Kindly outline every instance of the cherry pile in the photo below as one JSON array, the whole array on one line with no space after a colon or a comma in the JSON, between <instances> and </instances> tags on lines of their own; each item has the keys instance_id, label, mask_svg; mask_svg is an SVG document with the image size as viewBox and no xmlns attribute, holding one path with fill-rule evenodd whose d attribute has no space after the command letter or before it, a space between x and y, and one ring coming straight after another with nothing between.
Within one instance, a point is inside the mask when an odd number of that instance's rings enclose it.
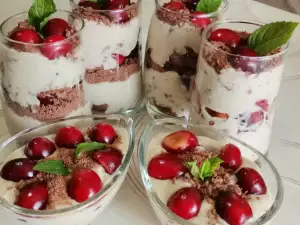
<instances>
[{"instance_id":1,"label":"cherry pile","mask_svg":"<svg viewBox=\"0 0 300 225\"><path fill-rule=\"evenodd\" d=\"M30 140L24 149L24 153L28 158L19 158L8 161L1 169L1 177L8 181L16 182L34 179L38 172L33 169L38 162L38 160L43 160L55 153L57 147L62 148L68 148L75 149L78 144L85 142L84 134L77 128L72 126L67 126L58 130L55 137L55 143L44 137L36 137ZM67 188L68 193L71 198L78 202L82 202L92 197L102 189L103 185L101 179L95 171L85 168L79 168L72 171L71 177L68 183ZM21 207L37 210L43 210L47 206L48 198L48 191L47 184L41 181L28 184L28 185L21 189L15 204ZM123 155L120 150L108 146L104 150L91 152L91 156L97 163L101 165L108 174L114 173L122 163ZM98 123L91 129L90 140L107 144L111 144L116 140L117 136L115 129L110 125L106 123Z\"/></svg>"},{"instance_id":2,"label":"cherry pile","mask_svg":"<svg viewBox=\"0 0 300 225\"><path fill-rule=\"evenodd\" d=\"M148 165L148 174L153 178L161 180L172 180L184 175L188 170L185 166L184 162L178 155L188 151L194 150L199 144L196 136L192 133L186 130L182 130L170 134L163 139L162 146L166 151L152 158ZM226 144L219 152L218 157L223 160L221 167L231 170L233 174L236 172L237 184L241 189L244 195L264 195L267 191L266 185L261 175L255 170L251 168L242 167L242 156L239 148L232 144ZM241 195L232 190L225 191L221 191L215 199L215 208L218 215L230 225L242 225L246 223L248 219L253 216L252 210L246 199ZM199 211L200 211L203 198L199 190L193 187L187 187L179 190L170 196L167 205L172 212L184 219L190 219L198 215Z\"/></svg>"},{"instance_id":3,"label":"cherry pile","mask_svg":"<svg viewBox=\"0 0 300 225\"><path fill-rule=\"evenodd\" d=\"M72 45L69 41L65 40L66 38L66 33L70 28L69 24L64 20L60 18L54 18L50 19L42 29L41 32L44 38L44 40L39 33L32 29L28 28L16 28L9 37L13 40L19 42L31 44L43 44L40 49L42 54L46 57L51 60L61 56L65 56L72 51ZM15 44L14 42L14 47L18 49L22 49L24 47L20 44Z\"/></svg>"}]
</instances>

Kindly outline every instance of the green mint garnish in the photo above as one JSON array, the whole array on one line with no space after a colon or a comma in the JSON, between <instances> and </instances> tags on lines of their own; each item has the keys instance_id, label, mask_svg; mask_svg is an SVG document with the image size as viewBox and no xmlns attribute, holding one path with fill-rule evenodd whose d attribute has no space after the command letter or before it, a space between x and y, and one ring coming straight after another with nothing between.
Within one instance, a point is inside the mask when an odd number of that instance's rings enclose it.
<instances>
[{"instance_id":1,"label":"green mint garnish","mask_svg":"<svg viewBox=\"0 0 300 225\"><path fill-rule=\"evenodd\" d=\"M100 4L106 4L107 2L107 0L88 0L88 1Z\"/></svg>"},{"instance_id":2,"label":"green mint garnish","mask_svg":"<svg viewBox=\"0 0 300 225\"><path fill-rule=\"evenodd\" d=\"M216 12L218 10L222 3L222 0L201 0L197 3L196 10L197 11L199 11L205 13L209 13Z\"/></svg>"},{"instance_id":3,"label":"green mint garnish","mask_svg":"<svg viewBox=\"0 0 300 225\"><path fill-rule=\"evenodd\" d=\"M106 145L102 143L96 142L87 142L85 143L81 143L78 145L77 146L75 152L75 158L78 158L80 154L86 152L90 151L99 150L105 148Z\"/></svg>"},{"instance_id":4,"label":"green mint garnish","mask_svg":"<svg viewBox=\"0 0 300 225\"><path fill-rule=\"evenodd\" d=\"M255 50L258 54L263 55L268 53L279 48L288 42L297 26L300 24L296 22L287 22L281 21L283 22L276 22L264 25L255 31L251 34L248 40L248 44L249 48Z\"/></svg>"},{"instance_id":5,"label":"green mint garnish","mask_svg":"<svg viewBox=\"0 0 300 225\"><path fill-rule=\"evenodd\" d=\"M53 0L34 0L34 2L30 9L29 8L28 16L28 20L29 24L35 27L37 31L40 31L41 29L45 24L47 20L47 18L55 12L56 12L56 6Z\"/></svg>"},{"instance_id":6,"label":"green mint garnish","mask_svg":"<svg viewBox=\"0 0 300 225\"><path fill-rule=\"evenodd\" d=\"M46 160L48 161L43 161L38 163L38 164L34 166L33 170L41 172L53 174L65 176L70 174L70 172L65 166L61 160Z\"/></svg>"},{"instance_id":7,"label":"green mint garnish","mask_svg":"<svg viewBox=\"0 0 300 225\"><path fill-rule=\"evenodd\" d=\"M214 171L219 168L220 164L223 162L220 158L216 157L212 158L210 158L204 161L201 167L202 168L198 167L197 162L193 161L194 162L186 162L185 165L189 170L191 174L192 174L194 178L202 180L202 181L209 177L213 176Z\"/></svg>"}]
</instances>

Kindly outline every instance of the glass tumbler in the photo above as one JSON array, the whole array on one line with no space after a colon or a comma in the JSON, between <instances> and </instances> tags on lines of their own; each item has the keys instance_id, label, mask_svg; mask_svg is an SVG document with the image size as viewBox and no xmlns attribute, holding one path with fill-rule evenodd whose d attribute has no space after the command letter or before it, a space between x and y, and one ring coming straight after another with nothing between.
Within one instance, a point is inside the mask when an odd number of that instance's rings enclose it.
<instances>
[{"instance_id":1,"label":"glass tumbler","mask_svg":"<svg viewBox=\"0 0 300 225\"><path fill-rule=\"evenodd\" d=\"M82 43L84 51L85 71L85 75L83 81L83 87L86 100L91 102L93 111L97 113L104 113L106 114L138 110L143 101L142 83L139 47L140 21L139 0L131 0L129 5L122 7L118 5L107 5L95 3L84 0L70 0L70 2L73 12L84 20L85 24L82 34Z\"/></svg>"},{"instance_id":2,"label":"glass tumbler","mask_svg":"<svg viewBox=\"0 0 300 225\"><path fill-rule=\"evenodd\" d=\"M224 0L218 11L207 14L202 13L189 9L188 3L192 3L197 1L185 1L185 8L178 11L173 11L166 6L166 4L183 3L174 1L156 0L156 9L151 21L146 48L144 77L145 81L146 100L148 113L154 118L165 117L174 117L185 118L189 117L190 101L190 95L189 91L191 78L195 75L199 49L201 42L201 34L204 28L213 21L220 20L223 15L226 11L228 7L228 1Z\"/></svg>"},{"instance_id":3,"label":"glass tumbler","mask_svg":"<svg viewBox=\"0 0 300 225\"><path fill-rule=\"evenodd\" d=\"M39 44L26 43L17 41L12 39L12 35L19 30L28 29L30 30L35 29L27 23L28 12L18 14L9 18L1 24L0 30L2 38L2 47L4 55L1 68L3 73L1 84L1 98L6 122L10 133L13 134L25 129L38 125L48 120L64 118L72 116L91 114L89 103L84 100L82 84L82 78L84 74L84 68L81 50L80 34L84 26L83 20L65 11L57 11L48 19L55 18L63 19L69 23L69 29L66 31L64 39L54 42L47 42L47 38ZM42 38L36 33L38 39Z\"/></svg>"},{"instance_id":4,"label":"glass tumbler","mask_svg":"<svg viewBox=\"0 0 300 225\"><path fill-rule=\"evenodd\" d=\"M213 31L220 28L226 28L237 31L241 38L241 42L247 43L248 36L255 30L261 27L263 24L244 21L224 21L212 24L205 30L203 34L197 73L192 85L192 97L193 112L191 118L192 122L211 126L241 140L251 146L265 154L268 150L275 110L275 105L284 69L284 56L287 50L287 45L282 46L281 48L264 56L255 57L243 56L239 54L229 53L228 49L218 43L209 41L210 36Z\"/></svg>"}]
</instances>

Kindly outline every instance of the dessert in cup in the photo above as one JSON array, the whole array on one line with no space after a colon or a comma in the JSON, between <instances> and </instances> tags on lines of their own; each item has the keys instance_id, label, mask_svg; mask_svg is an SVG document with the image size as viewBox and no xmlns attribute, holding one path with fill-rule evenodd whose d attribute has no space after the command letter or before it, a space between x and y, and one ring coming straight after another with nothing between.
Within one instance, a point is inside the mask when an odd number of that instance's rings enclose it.
<instances>
[{"instance_id":1,"label":"dessert in cup","mask_svg":"<svg viewBox=\"0 0 300 225\"><path fill-rule=\"evenodd\" d=\"M206 1L192 0L173 0L169 1L163 0L156 0L156 9L152 18L146 47L145 66L145 87L148 113L153 117L167 116L180 117L188 117L190 98L189 90L191 78L195 75L198 55L201 39L201 34L204 28L212 22L220 19L226 11L228 6L227 0Z\"/></svg>"},{"instance_id":2,"label":"dessert in cup","mask_svg":"<svg viewBox=\"0 0 300 225\"><path fill-rule=\"evenodd\" d=\"M106 113L112 113L128 111L139 108L143 100L142 87L142 81L140 64L139 47L140 20L139 17L139 0L103 0L99 1L79 0L70 0L71 5L74 13L84 19L85 27L82 33L82 44L84 49L85 73L83 81L83 86L86 100L92 102L92 109L97 112Z\"/></svg>"},{"instance_id":3,"label":"dessert in cup","mask_svg":"<svg viewBox=\"0 0 300 225\"><path fill-rule=\"evenodd\" d=\"M114 115L109 116L79 116L60 120L23 131L5 141L0 144L1 167L0 188L0 208L4 221L8 221L14 224L45 225L61 224L70 225L87 225L96 218L111 201L120 187L125 177L133 151L133 136L132 126L133 122L129 117Z\"/></svg>"},{"instance_id":4,"label":"dessert in cup","mask_svg":"<svg viewBox=\"0 0 300 225\"><path fill-rule=\"evenodd\" d=\"M298 23L288 22L277 22L265 25L263 24L245 21L225 21L212 24L205 30L203 34L198 66L197 74L192 85L192 103L193 107L191 119L193 123L198 123L211 126L239 139L265 154L268 150L275 110L275 105L280 85L284 70L284 57L287 51L288 46L287 42L291 36Z\"/></svg>"},{"instance_id":5,"label":"dessert in cup","mask_svg":"<svg viewBox=\"0 0 300 225\"><path fill-rule=\"evenodd\" d=\"M236 139L207 126L186 124L174 119L162 119L154 122L147 127L143 135L143 140L139 146L141 175L151 204L161 224L166 225L172 224L181 225L206 225L215 224L244 225L255 225L270 224L281 205L283 196L283 188L279 174L270 161L258 151ZM257 160L246 157L253 154Z\"/></svg>"},{"instance_id":6,"label":"dessert in cup","mask_svg":"<svg viewBox=\"0 0 300 225\"><path fill-rule=\"evenodd\" d=\"M80 33L84 26L83 20L65 11L57 11L55 5L52 1L35 1L28 12L21 13L11 17L2 23L0 28L2 37L2 43L4 54L4 58L2 64L3 75L2 80L1 93L3 108L6 120L10 133L16 133L26 128L36 126L48 120L63 118L91 113L89 102L84 101L82 82L84 71L83 59L81 53L81 47ZM44 8L39 5L42 4Z\"/></svg>"}]
</instances>

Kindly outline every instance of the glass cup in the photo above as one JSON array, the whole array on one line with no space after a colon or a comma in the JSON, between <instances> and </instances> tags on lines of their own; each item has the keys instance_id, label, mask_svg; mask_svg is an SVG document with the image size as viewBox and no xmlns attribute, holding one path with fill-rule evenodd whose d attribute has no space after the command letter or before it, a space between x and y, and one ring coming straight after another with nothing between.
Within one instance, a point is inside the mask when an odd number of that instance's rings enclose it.
<instances>
[{"instance_id":1,"label":"glass cup","mask_svg":"<svg viewBox=\"0 0 300 225\"><path fill-rule=\"evenodd\" d=\"M84 74L84 68L81 50L80 33L84 26L83 20L66 11L57 11L50 18L60 18L68 21L70 28L66 33L66 38L58 42L36 44L19 42L10 38L11 33L17 29L33 28L27 23L28 12L18 14L9 18L1 24L0 30L2 38L2 46L4 55L2 65L2 70L3 74L1 86L1 98L6 122L10 133L14 134L24 129L38 125L46 121L73 116L91 114L90 104L83 99L82 78Z\"/></svg>"},{"instance_id":2,"label":"glass cup","mask_svg":"<svg viewBox=\"0 0 300 225\"><path fill-rule=\"evenodd\" d=\"M109 114L109 113L126 112L139 109L143 103L142 80L141 74L139 37L140 33L140 13L139 9L140 1L136 0L131 1L132 4L122 9L110 7L105 7L109 9L101 9L101 6L84 0L69 0L74 13L83 18L85 25L82 34L82 43L84 51L85 70L85 75L83 81L83 87L86 100L92 102L92 108L94 112Z\"/></svg>"},{"instance_id":3,"label":"glass cup","mask_svg":"<svg viewBox=\"0 0 300 225\"><path fill-rule=\"evenodd\" d=\"M214 23L207 27L203 34L197 73L192 86L192 103L193 109L191 115L192 122L211 126L241 140L266 155L268 150L275 110L275 105L284 69L284 56L287 50L287 45L265 56L255 57L243 56L225 51L220 48L220 43L216 43L212 44L208 39L213 31L219 28L227 28L240 32L240 37L245 36L240 40L246 43L249 34L263 25L263 24L244 21L225 21Z\"/></svg>"},{"instance_id":4,"label":"glass cup","mask_svg":"<svg viewBox=\"0 0 300 225\"><path fill-rule=\"evenodd\" d=\"M196 67L199 49L201 41L201 34L204 28L213 21L220 20L223 15L226 11L228 7L228 0L223 0L222 4L218 11L213 13L205 14L177 11L172 11L164 7L164 3L169 2L165 0L156 0L156 9L151 22L146 48L144 77L145 81L146 100L148 113L154 118L165 117L171 117L188 118L190 111L190 95L189 90L191 78L196 74Z\"/></svg>"},{"instance_id":5,"label":"glass cup","mask_svg":"<svg viewBox=\"0 0 300 225\"><path fill-rule=\"evenodd\" d=\"M22 208L8 201L3 193L0 195L0 205L1 223L5 224L24 225L22 224L35 225L51 225L55 224L74 225L87 225L93 221L108 205L115 196L120 187L123 182L127 172L133 152L133 121L129 117L119 115L101 116L96 115L92 116L80 116L53 121L47 124L25 130L10 138L0 143L0 164L3 164L6 158L15 152L15 150L25 145L34 137L48 135L55 133L61 128L67 126L75 126L79 128L84 128L92 126L98 123L108 123L115 127L124 128L128 139L127 151L124 155L123 162L115 173L114 172L103 187L101 191L89 199L81 203L75 204L67 208L52 210L45 210L39 211ZM4 190L0 188L1 193Z\"/></svg>"},{"instance_id":6,"label":"glass cup","mask_svg":"<svg viewBox=\"0 0 300 225\"><path fill-rule=\"evenodd\" d=\"M197 136L204 136L212 139L220 143L222 146L228 143L233 144L240 148L243 157L253 162L260 170L263 176L269 192L271 193L272 202L270 205L269 209L264 212L263 215L256 219L253 219L244 225L270 225L282 204L283 196L283 185L279 173L271 162L263 155L258 151L244 143L233 137L223 133L213 128L207 126L187 124L183 124L181 120L169 118L170 119L159 119L148 125L140 140L142 140L139 145L139 160L142 179L151 205L155 213L162 225L200 225L187 220L185 220L175 215L158 196L152 185L152 182L147 170L149 159L151 155L148 148L150 141L159 134L164 133L170 133L182 130L187 130L192 132ZM167 196L169 195L161 194L161 196ZM203 225L209 225L207 224L200 224Z\"/></svg>"}]
</instances>

